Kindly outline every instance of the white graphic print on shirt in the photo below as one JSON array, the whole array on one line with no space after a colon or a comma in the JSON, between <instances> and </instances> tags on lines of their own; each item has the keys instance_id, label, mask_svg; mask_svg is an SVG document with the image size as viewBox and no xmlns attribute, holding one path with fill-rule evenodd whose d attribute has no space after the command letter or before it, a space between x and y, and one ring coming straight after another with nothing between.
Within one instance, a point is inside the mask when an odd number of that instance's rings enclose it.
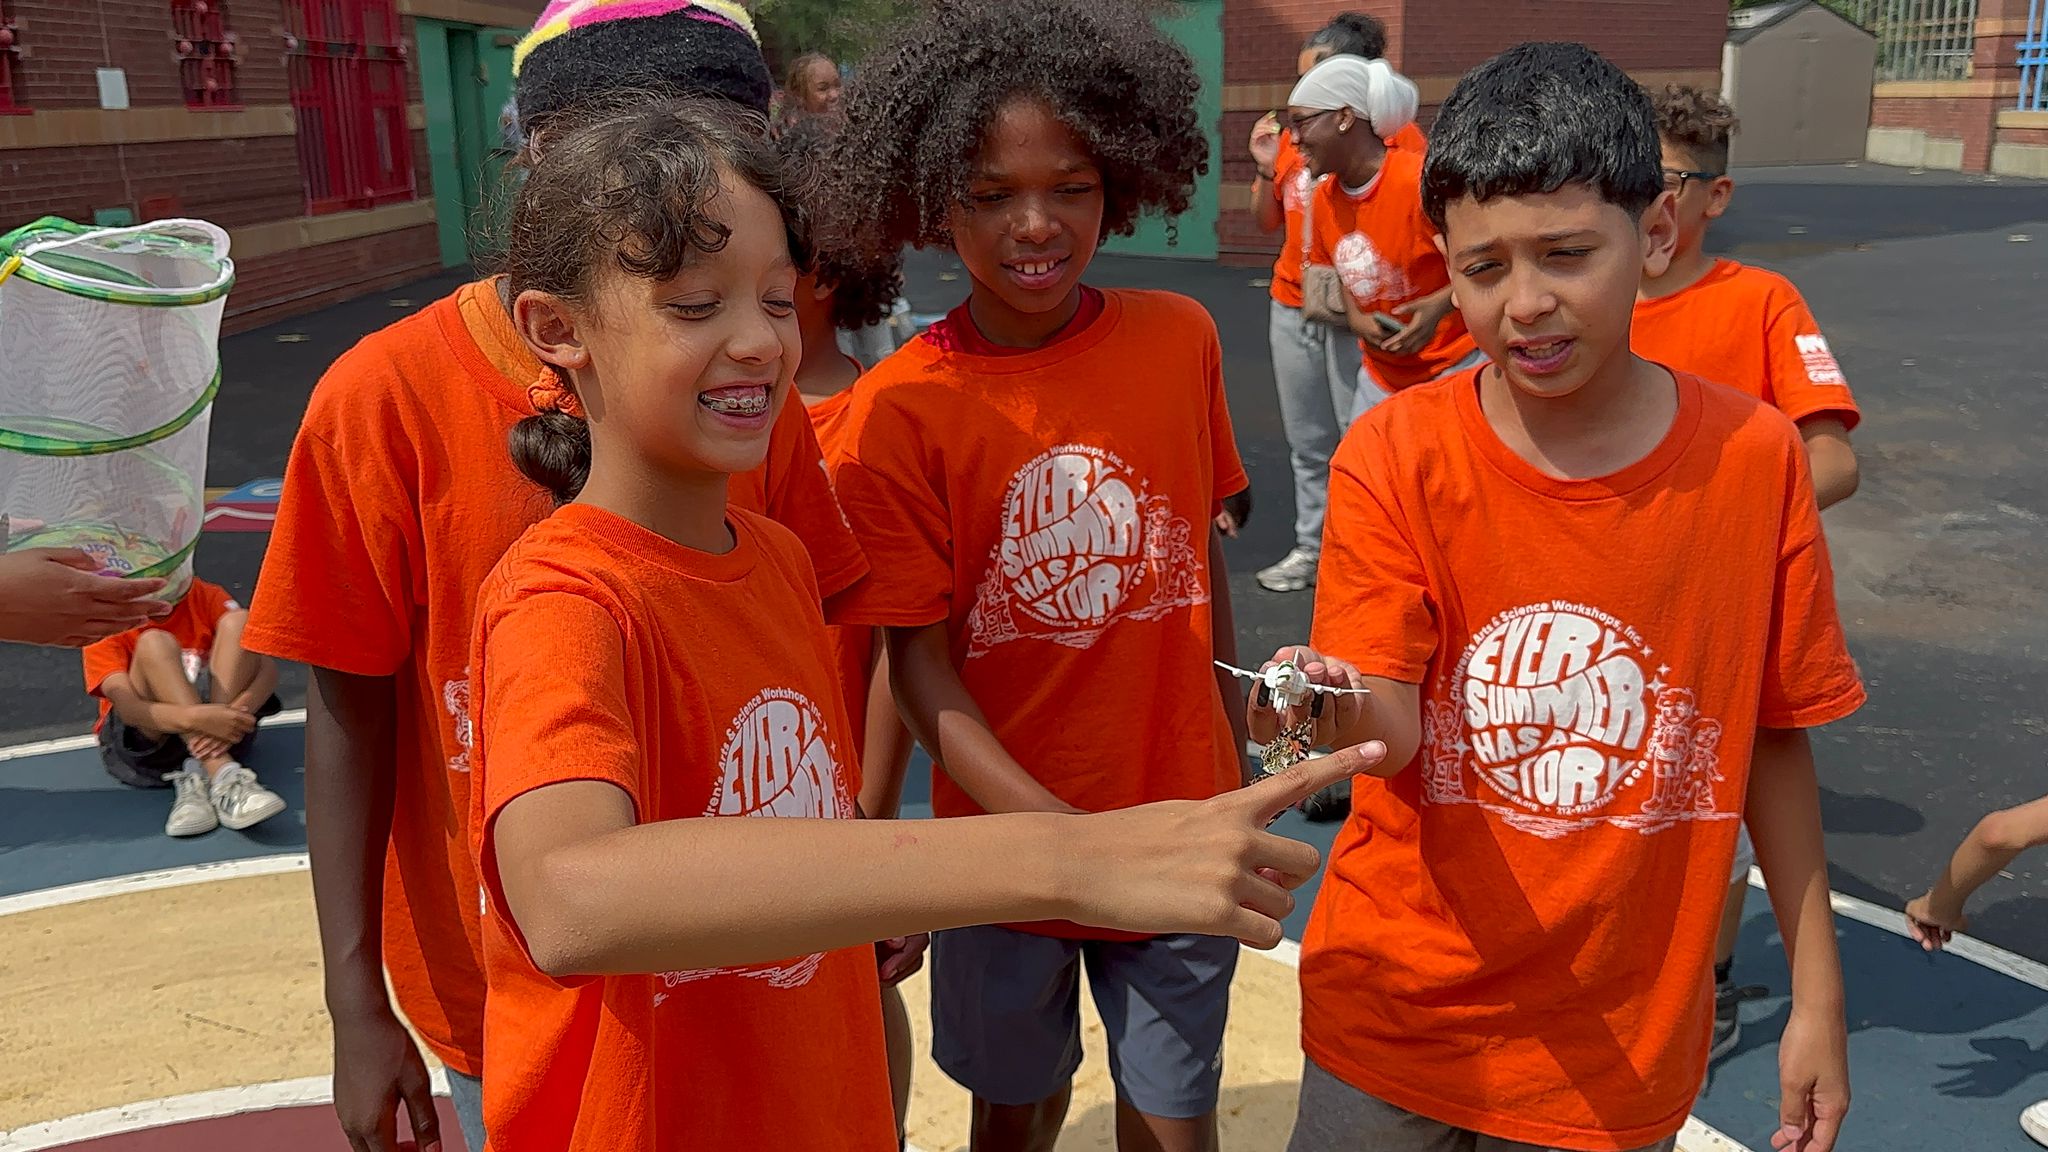
<instances>
[{"instance_id":1,"label":"white graphic print on shirt","mask_svg":"<svg viewBox=\"0 0 2048 1152\"><path fill-rule=\"evenodd\" d=\"M1404 271L1385 260L1368 236L1360 232L1353 232L1340 239L1332 251L1333 265L1347 289L1361 307L1371 307L1377 304L1406 302L1413 294L1411 285Z\"/></svg>"},{"instance_id":2,"label":"white graphic print on shirt","mask_svg":"<svg viewBox=\"0 0 2048 1152\"><path fill-rule=\"evenodd\" d=\"M1825 337L1818 333L1795 335L1795 344L1801 356L1810 383L1841 385L1847 382Z\"/></svg>"},{"instance_id":3,"label":"white graphic print on shirt","mask_svg":"<svg viewBox=\"0 0 2048 1152\"><path fill-rule=\"evenodd\" d=\"M1295 169L1293 174L1282 190L1283 211L1290 213L1302 213L1308 208L1314 184L1308 165L1304 164Z\"/></svg>"},{"instance_id":4,"label":"white graphic print on shirt","mask_svg":"<svg viewBox=\"0 0 2048 1152\"><path fill-rule=\"evenodd\" d=\"M1472 639L1442 691L1424 709L1424 795L1429 804L1480 804L1517 829L1551 840L1604 822L1650 834L1689 820L1738 819L1739 807L1723 809L1718 796L1720 721L1699 714L1694 690L1667 682L1670 673L1636 629L1593 607L1552 600L1502 612Z\"/></svg>"},{"instance_id":5,"label":"white graphic print on shirt","mask_svg":"<svg viewBox=\"0 0 2048 1152\"><path fill-rule=\"evenodd\" d=\"M719 779L702 814L707 817L854 818L854 803L849 783L835 759L822 711L801 692L773 687L760 692L741 711L728 730L719 759ZM796 959L769 964L660 973L663 990L718 976L760 980L774 988L797 988L808 984L817 972L825 954L817 953ZM666 990L655 994L657 1006L668 998Z\"/></svg>"},{"instance_id":6,"label":"white graphic print on shirt","mask_svg":"<svg viewBox=\"0 0 2048 1152\"><path fill-rule=\"evenodd\" d=\"M447 767L450 772L467 773L471 771L471 756L474 736L472 715L470 669L465 667L465 678L444 682L442 694L444 708L451 717L455 743L460 750L449 760Z\"/></svg>"},{"instance_id":7,"label":"white graphic print on shirt","mask_svg":"<svg viewBox=\"0 0 2048 1152\"><path fill-rule=\"evenodd\" d=\"M1179 608L1208 603L1192 523L1174 514L1169 498L1153 494L1118 455L1096 447L1069 443L1047 450L1019 469L1006 490L1000 540L993 550L969 618L969 659L1010 641L1032 637L1086 650L1118 619L1154 620ZM1141 604L1136 598L1149 582L1151 593Z\"/></svg>"}]
</instances>

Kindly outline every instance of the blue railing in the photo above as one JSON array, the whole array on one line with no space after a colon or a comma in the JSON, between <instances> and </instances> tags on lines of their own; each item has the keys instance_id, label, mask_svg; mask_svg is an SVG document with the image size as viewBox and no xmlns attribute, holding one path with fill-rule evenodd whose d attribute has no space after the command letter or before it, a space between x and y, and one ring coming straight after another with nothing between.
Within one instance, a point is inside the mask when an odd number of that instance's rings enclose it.
<instances>
[{"instance_id":1,"label":"blue railing","mask_svg":"<svg viewBox=\"0 0 2048 1152\"><path fill-rule=\"evenodd\" d=\"M2017 60L2020 70L2020 89L2017 106L2024 111L2048 111L2048 0L2030 0L2027 33L2017 44Z\"/></svg>"}]
</instances>

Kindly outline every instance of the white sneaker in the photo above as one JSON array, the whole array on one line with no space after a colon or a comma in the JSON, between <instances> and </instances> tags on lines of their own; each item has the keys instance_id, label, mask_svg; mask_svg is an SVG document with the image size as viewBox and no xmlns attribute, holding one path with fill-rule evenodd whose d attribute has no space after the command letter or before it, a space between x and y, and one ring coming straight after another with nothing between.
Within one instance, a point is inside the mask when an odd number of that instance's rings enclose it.
<instances>
[{"instance_id":1,"label":"white sneaker","mask_svg":"<svg viewBox=\"0 0 2048 1152\"><path fill-rule=\"evenodd\" d=\"M2020 1125L2024 1132L2037 1143L2048 1146L2048 1100L2041 1100L2027 1107L2020 1115Z\"/></svg>"},{"instance_id":2,"label":"white sneaker","mask_svg":"<svg viewBox=\"0 0 2048 1152\"><path fill-rule=\"evenodd\" d=\"M253 772L236 762L229 762L213 778L210 789L213 808L217 814L220 825L238 831L247 829L282 812L287 805L283 799L260 784Z\"/></svg>"},{"instance_id":3,"label":"white sneaker","mask_svg":"<svg viewBox=\"0 0 2048 1152\"><path fill-rule=\"evenodd\" d=\"M1295 592L1305 590L1316 583L1319 556L1297 547L1277 563L1256 573L1255 579L1261 587L1274 592Z\"/></svg>"},{"instance_id":4,"label":"white sneaker","mask_svg":"<svg viewBox=\"0 0 2048 1152\"><path fill-rule=\"evenodd\" d=\"M188 761L184 770L170 774L169 779L174 788L173 804L165 825L166 834L173 837L186 837L202 835L215 829L219 821L208 791L207 777L196 761Z\"/></svg>"}]
</instances>

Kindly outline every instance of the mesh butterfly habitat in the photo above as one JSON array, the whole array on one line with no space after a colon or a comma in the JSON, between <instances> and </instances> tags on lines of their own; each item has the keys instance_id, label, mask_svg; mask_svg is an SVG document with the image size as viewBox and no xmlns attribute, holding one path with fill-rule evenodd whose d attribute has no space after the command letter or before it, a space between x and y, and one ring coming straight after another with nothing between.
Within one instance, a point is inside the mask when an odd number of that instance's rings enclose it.
<instances>
[{"instance_id":1,"label":"mesh butterfly habitat","mask_svg":"<svg viewBox=\"0 0 2048 1152\"><path fill-rule=\"evenodd\" d=\"M225 231L201 220L164 220L129 228L93 229L46 217L0 237L0 550L63 546L85 550L111 575L166 578L165 599L181 598L191 579L191 556L203 527L205 473L212 404L220 386L219 329L234 272Z\"/></svg>"}]
</instances>

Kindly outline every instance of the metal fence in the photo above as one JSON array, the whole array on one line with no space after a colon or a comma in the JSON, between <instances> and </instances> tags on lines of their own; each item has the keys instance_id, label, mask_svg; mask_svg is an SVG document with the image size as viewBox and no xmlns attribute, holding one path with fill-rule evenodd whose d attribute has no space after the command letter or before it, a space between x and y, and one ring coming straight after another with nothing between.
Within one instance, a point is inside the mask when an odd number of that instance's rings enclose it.
<instances>
[{"instance_id":1,"label":"metal fence","mask_svg":"<svg viewBox=\"0 0 2048 1152\"><path fill-rule=\"evenodd\" d=\"M1830 5L1873 32L1878 40L1877 75L1878 80L1947 80L1967 78L1971 72L1979 0L1829 0ZM2032 0L2037 10L2044 0Z\"/></svg>"},{"instance_id":2,"label":"metal fence","mask_svg":"<svg viewBox=\"0 0 2048 1152\"><path fill-rule=\"evenodd\" d=\"M2020 70L2020 87L2018 106L2022 111L2048 111L2048 0L2030 0L2027 32L2017 45L2017 60Z\"/></svg>"}]
</instances>

